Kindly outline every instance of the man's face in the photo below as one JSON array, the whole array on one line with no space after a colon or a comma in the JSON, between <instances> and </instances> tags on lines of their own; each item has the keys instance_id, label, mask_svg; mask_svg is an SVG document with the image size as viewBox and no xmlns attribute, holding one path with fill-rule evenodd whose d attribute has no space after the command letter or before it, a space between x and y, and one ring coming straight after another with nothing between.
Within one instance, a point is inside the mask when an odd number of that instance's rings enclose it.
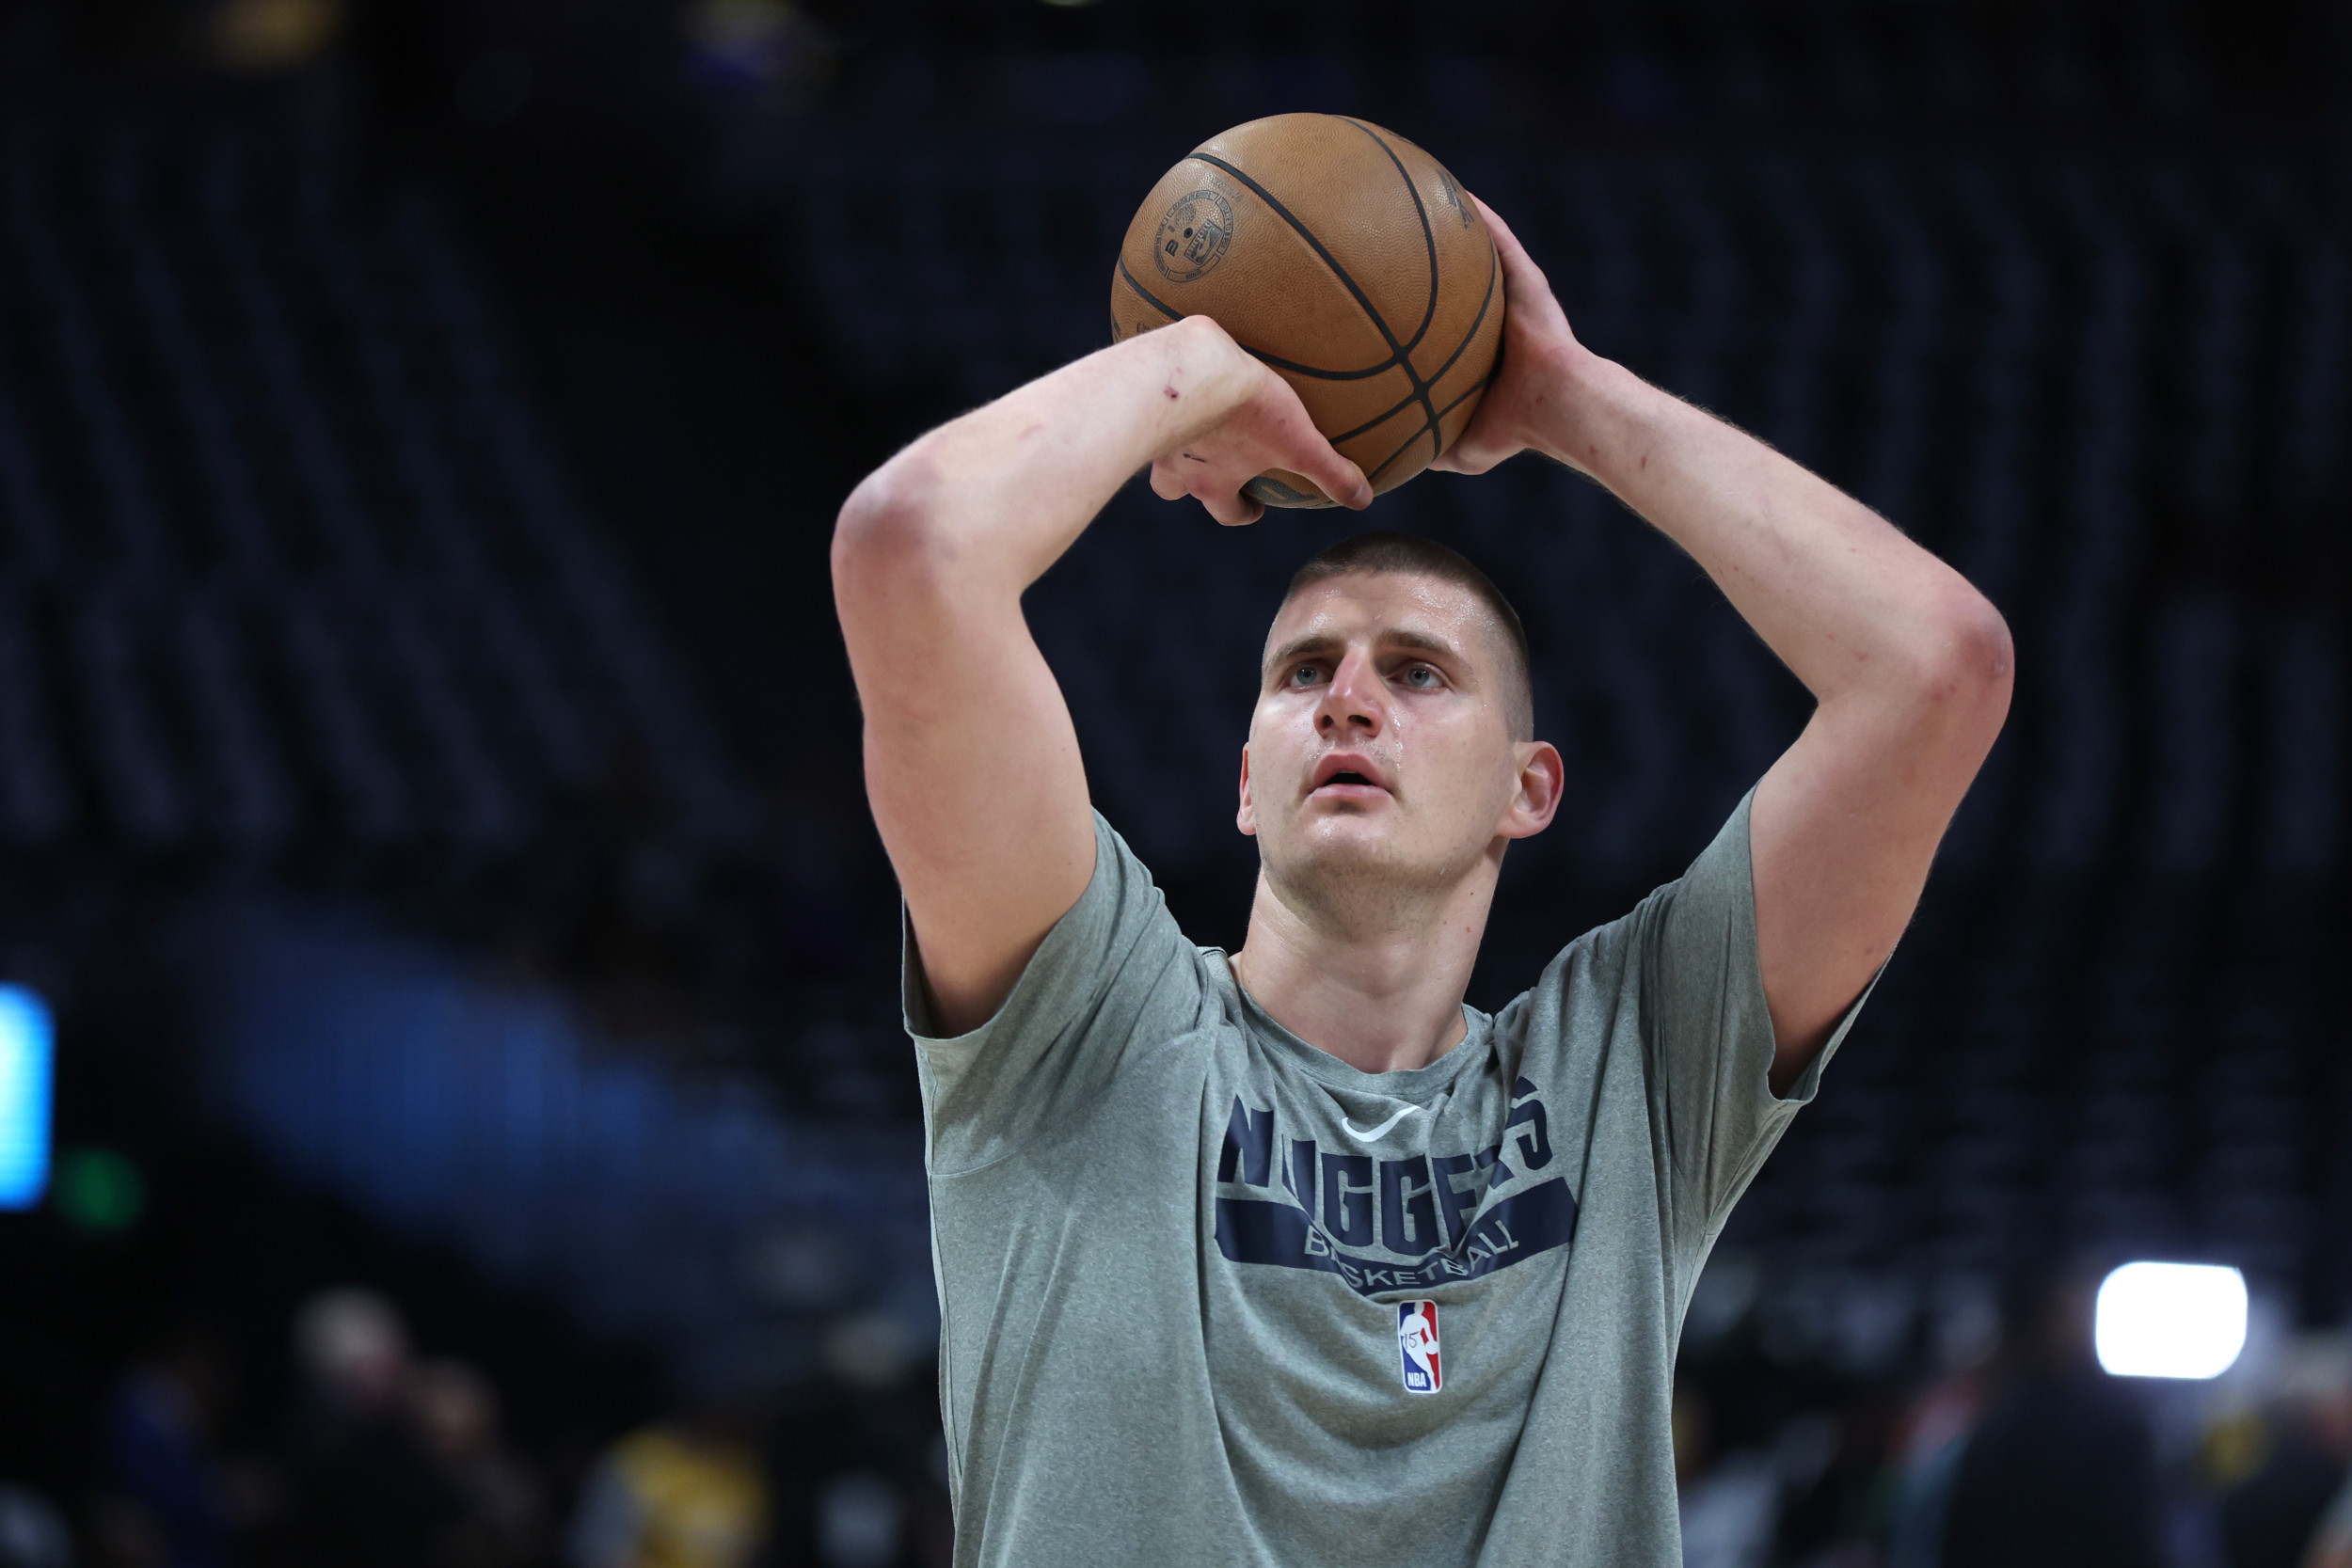
<instances>
[{"instance_id":1,"label":"man's face","mask_svg":"<svg viewBox=\"0 0 2352 1568\"><path fill-rule=\"evenodd\" d=\"M1267 876L1277 884L1328 885L1333 881L1435 890L1457 882L1503 838L1526 836L1547 825L1557 799L1558 759L1550 746L1513 739L1505 635L1477 596L1451 583L1408 573L1360 573L1327 579L1304 589L1286 604L1271 628L1244 762L1238 825L1258 838Z\"/></svg>"}]
</instances>

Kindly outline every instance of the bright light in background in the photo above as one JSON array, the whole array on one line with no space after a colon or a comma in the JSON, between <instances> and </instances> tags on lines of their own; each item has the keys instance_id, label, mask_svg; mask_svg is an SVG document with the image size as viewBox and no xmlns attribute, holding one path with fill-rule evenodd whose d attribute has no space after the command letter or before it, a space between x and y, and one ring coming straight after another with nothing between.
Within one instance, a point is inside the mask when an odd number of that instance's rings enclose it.
<instances>
[{"instance_id":1,"label":"bright light in background","mask_svg":"<svg viewBox=\"0 0 2352 1568\"><path fill-rule=\"evenodd\" d=\"M0 1210L28 1209L40 1201L47 1186L51 1118L53 1036L49 1010L38 995L20 987L0 985Z\"/></svg>"},{"instance_id":2,"label":"bright light in background","mask_svg":"<svg viewBox=\"0 0 2352 1568\"><path fill-rule=\"evenodd\" d=\"M2095 1345L2100 1363L2111 1375L2209 1380L2231 1368L2247 1341L2249 1294L2239 1270L2222 1266L2137 1261L2114 1270L2100 1286L2096 1300Z\"/></svg>"}]
</instances>

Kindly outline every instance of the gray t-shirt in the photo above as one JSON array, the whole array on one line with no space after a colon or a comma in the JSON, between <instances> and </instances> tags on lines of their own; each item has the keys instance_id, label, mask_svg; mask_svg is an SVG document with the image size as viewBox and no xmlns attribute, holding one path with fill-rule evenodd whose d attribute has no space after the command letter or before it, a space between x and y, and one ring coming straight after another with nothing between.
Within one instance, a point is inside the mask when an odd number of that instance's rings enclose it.
<instances>
[{"instance_id":1,"label":"gray t-shirt","mask_svg":"<svg viewBox=\"0 0 2352 1568\"><path fill-rule=\"evenodd\" d=\"M1086 893L1048 935L994 1019L961 1038L929 1038L912 942L905 1001L920 1065L942 1332L940 1376L956 1506L958 1568L1089 1568L1190 1564L1402 1568L1672 1565L1680 1561L1668 1414L1675 1347L1692 1286L1727 1213L1819 1078L1818 1061L1784 1101L1767 1087L1774 1043L1757 968L1746 802L1683 878L1565 949L1531 989L1492 1018L1467 1007L1468 1037L1426 1067L1370 1075L1298 1039L1241 990L1223 954L1185 941L1141 863L1097 816L1097 865Z\"/></svg>"}]
</instances>

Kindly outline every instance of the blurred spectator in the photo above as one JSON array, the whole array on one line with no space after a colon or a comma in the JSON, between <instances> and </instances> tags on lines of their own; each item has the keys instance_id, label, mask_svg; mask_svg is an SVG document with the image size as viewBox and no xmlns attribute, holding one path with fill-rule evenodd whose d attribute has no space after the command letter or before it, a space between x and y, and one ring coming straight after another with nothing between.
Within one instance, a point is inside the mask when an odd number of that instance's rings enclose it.
<instances>
[{"instance_id":1,"label":"blurred spectator","mask_svg":"<svg viewBox=\"0 0 2352 1568\"><path fill-rule=\"evenodd\" d=\"M1672 1424L1685 1568L1763 1568L1776 1534L1780 1502L1780 1475L1771 1457L1744 1449L1718 1457L1714 1451L1712 1404L1693 1383L1678 1384L1672 1405Z\"/></svg>"},{"instance_id":2,"label":"blurred spectator","mask_svg":"<svg viewBox=\"0 0 2352 1568\"><path fill-rule=\"evenodd\" d=\"M456 1361L419 1363L410 1375L407 1393L410 1411L450 1510L438 1531L432 1560L442 1568L512 1568L538 1560L545 1528L539 1489L529 1468L511 1452L501 1438L497 1394L475 1370Z\"/></svg>"},{"instance_id":3,"label":"blurred spectator","mask_svg":"<svg viewBox=\"0 0 2352 1568\"><path fill-rule=\"evenodd\" d=\"M403 1401L409 1386L409 1351L405 1328L390 1304L370 1291L343 1289L322 1293L300 1309L295 1325L296 1360L302 1381L294 1440L294 1546L297 1558L340 1568L414 1568L431 1561L434 1547L458 1512Z\"/></svg>"},{"instance_id":4,"label":"blurred spectator","mask_svg":"<svg viewBox=\"0 0 2352 1568\"><path fill-rule=\"evenodd\" d=\"M215 1436L234 1375L226 1352L211 1336L183 1330L167 1338L160 1354L127 1370L111 1397L104 1428L106 1471L114 1493L101 1504L119 1551L162 1568L214 1568L230 1560L234 1522L230 1481L215 1449Z\"/></svg>"},{"instance_id":5,"label":"blurred spectator","mask_svg":"<svg viewBox=\"0 0 2352 1568\"><path fill-rule=\"evenodd\" d=\"M71 1535L60 1513L38 1493L11 1483L0 1482L0 1568L73 1568L74 1555Z\"/></svg>"},{"instance_id":6,"label":"blurred spectator","mask_svg":"<svg viewBox=\"0 0 2352 1568\"><path fill-rule=\"evenodd\" d=\"M2301 1568L2352 1568L2352 1479L2348 1479L2338 1492L2319 1523Z\"/></svg>"},{"instance_id":7,"label":"blurred spectator","mask_svg":"<svg viewBox=\"0 0 2352 1568\"><path fill-rule=\"evenodd\" d=\"M2221 1498L2220 1521L2227 1568L2301 1568L2322 1517L2345 1479L2348 1463L2352 1463L2352 1350L2339 1339L2307 1341L2294 1348L2281 1373L2276 1404L2265 1425L2265 1453L2252 1473L2230 1488Z\"/></svg>"},{"instance_id":8,"label":"blurred spectator","mask_svg":"<svg viewBox=\"0 0 2352 1568\"><path fill-rule=\"evenodd\" d=\"M2030 1279L2013 1300L1985 1415L1959 1457L1946 1507L1939 1568L2153 1568L2158 1560L2155 1459L2151 1425L2094 1360L2091 1331L2095 1279L2070 1269Z\"/></svg>"},{"instance_id":9,"label":"blurred spectator","mask_svg":"<svg viewBox=\"0 0 2352 1568\"><path fill-rule=\"evenodd\" d=\"M898 1560L907 1508L902 1494L888 1479L873 1471L856 1470L831 1477L818 1496L818 1551L826 1568L887 1568Z\"/></svg>"},{"instance_id":10,"label":"blurred spectator","mask_svg":"<svg viewBox=\"0 0 2352 1568\"><path fill-rule=\"evenodd\" d=\"M592 1474L571 1532L570 1558L575 1568L743 1568L752 1561L768 1536L771 1504L758 1456L744 1436L750 1422L743 1409L721 1397L698 1399L691 1415L630 1433L612 1448Z\"/></svg>"},{"instance_id":11,"label":"blurred spectator","mask_svg":"<svg viewBox=\"0 0 2352 1568\"><path fill-rule=\"evenodd\" d=\"M1834 1413L1816 1409L1787 1421L1775 1439L1772 1455L1784 1499L1773 1561L1804 1564L1807 1568L1846 1568L1853 1563L1878 1568L1877 1544L1884 1530L1886 1456L1892 1413L1882 1391L1867 1386L1854 1389Z\"/></svg>"},{"instance_id":12,"label":"blurred spectator","mask_svg":"<svg viewBox=\"0 0 2352 1568\"><path fill-rule=\"evenodd\" d=\"M1951 1488L1981 1404L1983 1382L1973 1370L1940 1381L1919 1399L1904 1418L1895 1451L1896 1493L1888 1555L1889 1568L1938 1568Z\"/></svg>"}]
</instances>

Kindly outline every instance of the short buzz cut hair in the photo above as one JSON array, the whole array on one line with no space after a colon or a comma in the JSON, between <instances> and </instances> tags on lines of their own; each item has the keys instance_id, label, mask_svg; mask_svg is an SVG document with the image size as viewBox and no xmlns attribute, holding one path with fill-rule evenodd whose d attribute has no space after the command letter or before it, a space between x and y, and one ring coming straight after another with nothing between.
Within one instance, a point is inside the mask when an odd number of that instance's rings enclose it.
<instances>
[{"instance_id":1,"label":"short buzz cut hair","mask_svg":"<svg viewBox=\"0 0 2352 1568\"><path fill-rule=\"evenodd\" d=\"M1520 616L1494 582L1474 563L1455 550L1431 539L1396 531L1371 531L1339 541L1309 559L1295 572L1285 594L1285 604L1308 587L1335 578L1361 574L1391 574L1431 578L1467 590L1483 605L1502 633L1505 665L1501 673L1506 721L1515 740L1534 739L1532 661L1528 640Z\"/></svg>"}]
</instances>

